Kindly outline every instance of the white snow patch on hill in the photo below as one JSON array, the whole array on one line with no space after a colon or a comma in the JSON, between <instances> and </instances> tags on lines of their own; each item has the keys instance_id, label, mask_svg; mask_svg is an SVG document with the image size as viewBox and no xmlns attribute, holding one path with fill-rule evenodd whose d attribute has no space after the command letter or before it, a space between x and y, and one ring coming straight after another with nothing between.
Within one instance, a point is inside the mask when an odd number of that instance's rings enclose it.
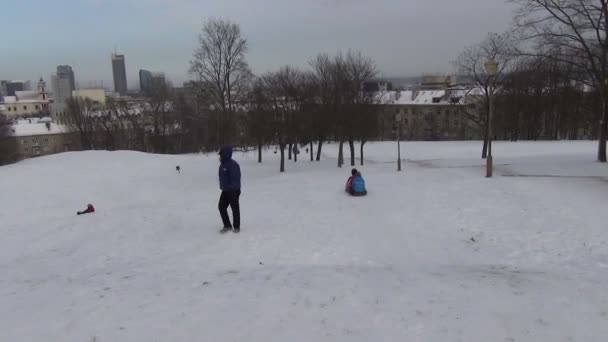
<instances>
[{"instance_id":1,"label":"white snow patch on hill","mask_svg":"<svg viewBox=\"0 0 608 342\"><path fill-rule=\"evenodd\" d=\"M277 156L266 150L264 164L256 164L256 154L235 154L243 171L242 234L219 235L217 155L160 156L131 152L88 152L59 154L0 168L0 304L0 341L404 341L603 341L608 334L608 244L606 206L608 202L608 166L594 162L595 142L542 143L496 143L495 148L496 178L484 179L484 162L479 157L481 143L406 143L402 145L405 172L395 173L396 146L392 143L369 144L365 151L370 160L361 168L370 194L364 198L350 198L342 191L350 168L335 168L336 144L325 146L325 161L311 163L303 148L298 163L288 162L286 174L279 174ZM89 202L96 206L96 214L76 216Z\"/></svg>"}]
</instances>

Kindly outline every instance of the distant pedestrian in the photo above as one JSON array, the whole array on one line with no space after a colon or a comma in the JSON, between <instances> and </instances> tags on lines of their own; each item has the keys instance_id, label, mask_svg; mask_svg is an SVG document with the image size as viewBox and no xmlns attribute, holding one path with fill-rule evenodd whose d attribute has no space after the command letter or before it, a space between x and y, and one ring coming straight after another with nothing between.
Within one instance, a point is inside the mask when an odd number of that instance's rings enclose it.
<instances>
[{"instance_id":1,"label":"distant pedestrian","mask_svg":"<svg viewBox=\"0 0 608 342\"><path fill-rule=\"evenodd\" d=\"M181 173L181 168L178 164L178 166L176 166L176 171L179 173Z\"/></svg>"},{"instance_id":2,"label":"distant pedestrian","mask_svg":"<svg viewBox=\"0 0 608 342\"><path fill-rule=\"evenodd\" d=\"M233 150L231 146L227 145L220 149L219 154L220 161L219 174L219 179L221 194L218 206L223 223L223 229L219 232L223 234L233 230L236 234L240 232L240 211L239 198L241 194L241 173L239 164L232 158ZM233 216L233 222L231 223L227 208L231 208Z\"/></svg>"}]
</instances>

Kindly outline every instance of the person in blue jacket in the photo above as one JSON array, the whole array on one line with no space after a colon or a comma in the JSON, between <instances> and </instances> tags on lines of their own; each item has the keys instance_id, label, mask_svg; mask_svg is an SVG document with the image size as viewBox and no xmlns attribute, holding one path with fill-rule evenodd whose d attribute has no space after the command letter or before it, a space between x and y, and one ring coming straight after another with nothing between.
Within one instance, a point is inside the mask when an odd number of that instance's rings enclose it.
<instances>
[{"instance_id":1,"label":"person in blue jacket","mask_svg":"<svg viewBox=\"0 0 608 342\"><path fill-rule=\"evenodd\" d=\"M367 193L365 186L365 182L360 172L356 169L351 169L351 176L348 180L346 186L346 192L353 196L365 196Z\"/></svg>"},{"instance_id":2,"label":"person in blue jacket","mask_svg":"<svg viewBox=\"0 0 608 342\"><path fill-rule=\"evenodd\" d=\"M219 181L221 192L218 206L223 223L223 228L220 232L223 234L227 232L232 231L236 233L240 233L240 211L239 198L241 194L241 173L239 164L231 158L233 151L232 146L226 145L220 149L219 154L220 159L219 176ZM233 223L232 225L227 210L229 206L232 210L233 218Z\"/></svg>"}]
</instances>

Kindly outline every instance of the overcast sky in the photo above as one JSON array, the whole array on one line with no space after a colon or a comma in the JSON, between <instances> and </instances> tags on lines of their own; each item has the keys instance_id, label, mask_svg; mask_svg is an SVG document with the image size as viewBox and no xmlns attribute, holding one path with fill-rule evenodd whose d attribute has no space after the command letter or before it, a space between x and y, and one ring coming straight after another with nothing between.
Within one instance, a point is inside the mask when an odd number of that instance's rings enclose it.
<instances>
[{"instance_id":1,"label":"overcast sky","mask_svg":"<svg viewBox=\"0 0 608 342\"><path fill-rule=\"evenodd\" d=\"M423 73L452 72L452 63L464 46L478 42L489 32L500 32L508 28L511 22L513 7L503 0L214 0L3 0L0 22L3 42L0 46L0 79L35 79L41 76L47 80L57 64L73 65L80 86L88 86L91 80L104 80L104 86L111 86L112 75L110 55L114 49L126 55L126 64L130 87L136 82L139 68L163 72L177 84L187 79L189 62L196 45L198 32L204 20L210 17L228 18L240 24L249 44L248 60L256 74L287 64L305 67L308 60L319 52L332 53L350 48L361 51L375 60L384 77L418 76Z\"/></svg>"}]
</instances>

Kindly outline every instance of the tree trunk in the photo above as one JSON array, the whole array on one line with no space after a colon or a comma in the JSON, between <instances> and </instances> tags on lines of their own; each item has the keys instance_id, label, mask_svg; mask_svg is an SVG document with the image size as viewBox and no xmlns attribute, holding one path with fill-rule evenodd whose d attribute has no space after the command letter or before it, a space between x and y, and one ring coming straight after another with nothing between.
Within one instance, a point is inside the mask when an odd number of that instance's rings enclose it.
<instances>
[{"instance_id":1,"label":"tree trunk","mask_svg":"<svg viewBox=\"0 0 608 342\"><path fill-rule=\"evenodd\" d=\"M291 160L292 160L292 143L289 143L288 146L288 159Z\"/></svg>"},{"instance_id":2,"label":"tree trunk","mask_svg":"<svg viewBox=\"0 0 608 342\"><path fill-rule=\"evenodd\" d=\"M297 147L298 144L297 143L293 145L296 147L296 148L294 152L293 153L294 158L294 162L297 162L298 161L297 157L298 159L298 155L299 149Z\"/></svg>"},{"instance_id":3,"label":"tree trunk","mask_svg":"<svg viewBox=\"0 0 608 342\"><path fill-rule=\"evenodd\" d=\"M314 145L312 139L310 142L310 161L314 161L314 154L313 149Z\"/></svg>"},{"instance_id":4,"label":"tree trunk","mask_svg":"<svg viewBox=\"0 0 608 342\"><path fill-rule=\"evenodd\" d=\"M366 141L362 140L360 146L360 165L363 166L364 164L364 148L365 142Z\"/></svg>"},{"instance_id":5,"label":"tree trunk","mask_svg":"<svg viewBox=\"0 0 608 342\"><path fill-rule=\"evenodd\" d=\"M343 142L344 141L340 140L339 145L338 163L338 167L341 168L343 164Z\"/></svg>"},{"instance_id":6,"label":"tree trunk","mask_svg":"<svg viewBox=\"0 0 608 342\"><path fill-rule=\"evenodd\" d=\"M351 139L349 139L349 143L351 159L351 166L355 167L355 152L354 141L351 137Z\"/></svg>"},{"instance_id":7,"label":"tree trunk","mask_svg":"<svg viewBox=\"0 0 608 342\"><path fill-rule=\"evenodd\" d=\"M600 122L599 132L598 161L603 162L607 161L606 149L608 129L608 114L607 105L605 99L602 99L602 119Z\"/></svg>"},{"instance_id":8,"label":"tree trunk","mask_svg":"<svg viewBox=\"0 0 608 342\"><path fill-rule=\"evenodd\" d=\"M485 127L483 128L484 142L482 150L482 159L486 159L487 155L488 146L489 134L489 104L488 104L486 116Z\"/></svg>"},{"instance_id":9,"label":"tree trunk","mask_svg":"<svg viewBox=\"0 0 608 342\"><path fill-rule=\"evenodd\" d=\"M320 161L322 150L323 143L323 139L321 138L318 143L318 147L317 152L316 161Z\"/></svg>"},{"instance_id":10,"label":"tree trunk","mask_svg":"<svg viewBox=\"0 0 608 342\"><path fill-rule=\"evenodd\" d=\"M280 161L280 172L285 172L285 145L284 143L280 143L280 156L281 154Z\"/></svg>"},{"instance_id":11,"label":"tree trunk","mask_svg":"<svg viewBox=\"0 0 608 342\"><path fill-rule=\"evenodd\" d=\"M262 163L262 143L258 143L258 163Z\"/></svg>"}]
</instances>

